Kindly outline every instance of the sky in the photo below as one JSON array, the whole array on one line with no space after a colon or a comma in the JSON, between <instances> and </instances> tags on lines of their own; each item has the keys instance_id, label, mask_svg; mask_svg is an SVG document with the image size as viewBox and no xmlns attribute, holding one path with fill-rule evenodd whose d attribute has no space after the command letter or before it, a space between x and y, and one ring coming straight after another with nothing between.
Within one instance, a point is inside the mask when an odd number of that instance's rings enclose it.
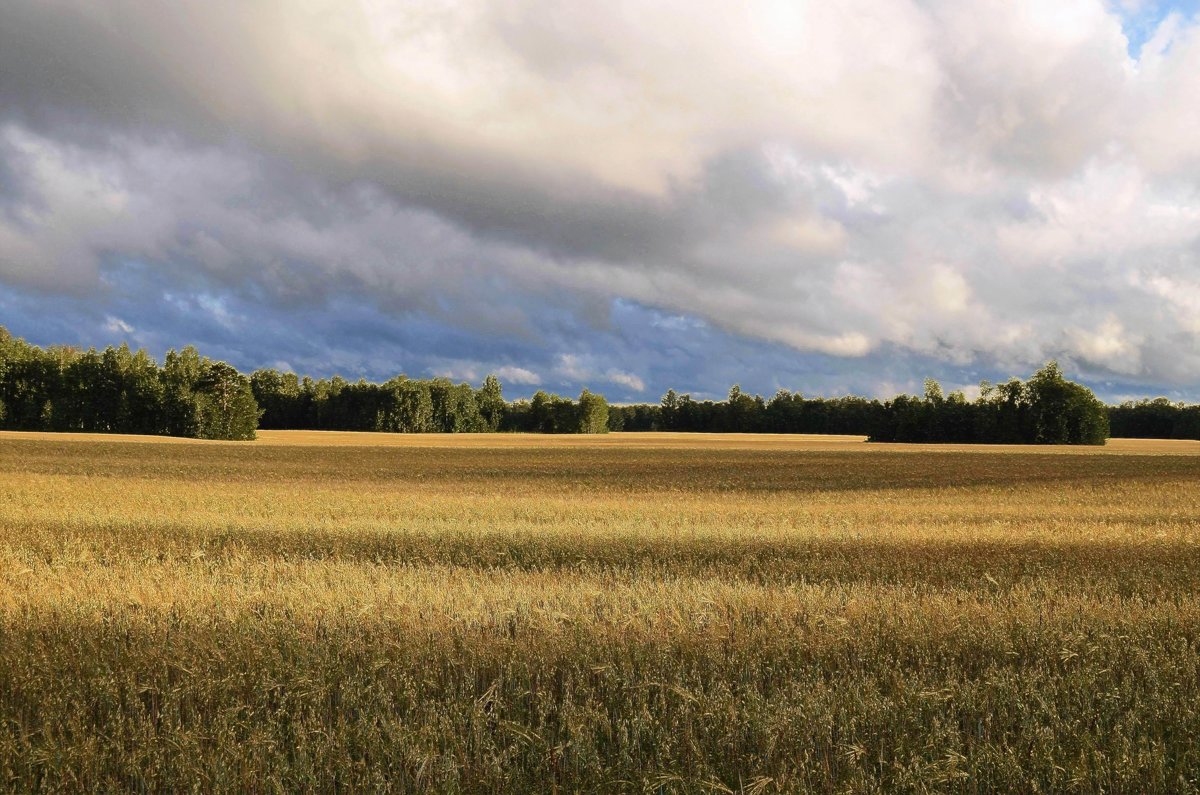
<instances>
[{"instance_id":1,"label":"sky","mask_svg":"<svg viewBox=\"0 0 1200 795\"><path fill-rule=\"evenodd\" d=\"M891 397L935 376L949 389L1029 374L1050 358L1109 401L1155 395L1200 402L1200 0L921 0L767 1L299 0L6 0L0 6L0 325L36 344L139 345L155 355L189 343L248 372L264 365L316 376L500 378L510 399L541 389L573 395L586 386L617 402L657 401L666 389L719 398L736 382L744 391Z\"/></svg>"}]
</instances>

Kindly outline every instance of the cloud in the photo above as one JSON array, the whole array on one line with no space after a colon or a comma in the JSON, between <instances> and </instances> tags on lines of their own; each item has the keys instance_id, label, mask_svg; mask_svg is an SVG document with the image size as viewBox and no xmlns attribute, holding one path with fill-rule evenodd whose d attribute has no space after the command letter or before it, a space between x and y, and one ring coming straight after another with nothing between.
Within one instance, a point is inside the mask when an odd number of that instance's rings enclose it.
<instances>
[{"instance_id":1,"label":"cloud","mask_svg":"<svg viewBox=\"0 0 1200 795\"><path fill-rule=\"evenodd\" d=\"M199 2L170 3L9 0L0 10L0 284L36 303L80 299L97 305L103 333L169 336L170 319L124 304L132 265L154 271L153 289L212 344L231 346L270 320L293 350L257 355L302 366L473 373L504 369L513 385L605 383L634 395L682 376L663 340L720 339L713 356L784 350L852 375L825 384L908 383L886 360L966 378L980 371L1024 371L1057 356L1092 380L1123 379L1156 387L1200 391L1196 297L1200 289L1200 25L1194 15L1091 0L852 0L846 3L586 2L555 6L524 0L461 3ZM653 312L658 325L634 336L619 302ZM326 330L304 318L354 310L370 322L330 321ZM713 375L757 366L743 359L709 364L690 365ZM399 338L382 354L365 328ZM129 326L106 328L104 314Z\"/></svg>"},{"instance_id":2,"label":"cloud","mask_svg":"<svg viewBox=\"0 0 1200 795\"><path fill-rule=\"evenodd\" d=\"M502 384L515 385L519 388L522 387L540 384L542 379L536 372L526 368L508 365L491 366L477 361L459 360L434 367L430 373L434 376L464 381L479 385L490 374L496 375Z\"/></svg>"},{"instance_id":3,"label":"cloud","mask_svg":"<svg viewBox=\"0 0 1200 795\"><path fill-rule=\"evenodd\" d=\"M105 321L104 325L105 329L115 334L128 335L132 334L134 331L133 327L118 317L108 316Z\"/></svg>"},{"instance_id":4,"label":"cloud","mask_svg":"<svg viewBox=\"0 0 1200 795\"><path fill-rule=\"evenodd\" d=\"M646 387L644 380L635 374L616 368L602 369L596 365L599 357L592 355L572 354L559 354L556 370L558 376L568 382L585 384L600 382L622 386L634 392L643 392Z\"/></svg>"},{"instance_id":5,"label":"cloud","mask_svg":"<svg viewBox=\"0 0 1200 795\"><path fill-rule=\"evenodd\" d=\"M511 366L497 367L495 373L502 383L509 383L523 386L526 385L539 385L542 381L541 377L536 373L526 368Z\"/></svg>"},{"instance_id":6,"label":"cloud","mask_svg":"<svg viewBox=\"0 0 1200 795\"><path fill-rule=\"evenodd\" d=\"M643 379L634 374L614 369L611 369L605 372L605 378L608 382L626 387L636 392L643 392L646 387Z\"/></svg>"},{"instance_id":7,"label":"cloud","mask_svg":"<svg viewBox=\"0 0 1200 795\"><path fill-rule=\"evenodd\" d=\"M1067 332L1071 339L1073 351L1087 361L1100 364L1115 372L1136 373L1140 367L1139 349L1135 341L1137 335L1130 334L1116 317L1111 316L1094 329L1072 329Z\"/></svg>"}]
</instances>

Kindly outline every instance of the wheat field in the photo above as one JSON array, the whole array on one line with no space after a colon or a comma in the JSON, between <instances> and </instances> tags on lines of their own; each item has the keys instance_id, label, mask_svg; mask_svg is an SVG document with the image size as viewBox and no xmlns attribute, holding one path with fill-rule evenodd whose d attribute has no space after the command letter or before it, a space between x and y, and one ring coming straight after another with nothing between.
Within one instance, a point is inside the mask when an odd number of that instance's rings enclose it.
<instances>
[{"instance_id":1,"label":"wheat field","mask_svg":"<svg viewBox=\"0 0 1200 795\"><path fill-rule=\"evenodd\" d=\"M1184 792L1200 790L1200 443L1114 440L1102 449L870 445L857 438L616 434L606 437L438 436L265 432L253 443L0 433L0 788L19 791L282 792L375 791L504 792Z\"/></svg>"}]
</instances>

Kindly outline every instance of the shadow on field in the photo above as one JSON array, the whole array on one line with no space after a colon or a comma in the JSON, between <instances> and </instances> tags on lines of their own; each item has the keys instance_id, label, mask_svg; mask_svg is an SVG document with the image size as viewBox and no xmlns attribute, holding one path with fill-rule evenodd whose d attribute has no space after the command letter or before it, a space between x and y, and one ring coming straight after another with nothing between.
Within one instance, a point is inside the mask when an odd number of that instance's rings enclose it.
<instances>
[{"instance_id":1,"label":"shadow on field","mask_svg":"<svg viewBox=\"0 0 1200 795\"><path fill-rule=\"evenodd\" d=\"M1088 482L1098 484L1137 480L1200 480L1200 456L1060 454L939 450L918 453L881 450L846 452L781 450L545 448L506 449L369 447L330 447L326 448L180 445L95 442L85 446L69 442L6 440L0 447L0 470L33 474L162 480L210 481L216 483L359 483L379 487L494 487L506 494L555 489L570 492L606 493L685 492L697 493L843 491L889 488L930 488Z\"/></svg>"}]
</instances>

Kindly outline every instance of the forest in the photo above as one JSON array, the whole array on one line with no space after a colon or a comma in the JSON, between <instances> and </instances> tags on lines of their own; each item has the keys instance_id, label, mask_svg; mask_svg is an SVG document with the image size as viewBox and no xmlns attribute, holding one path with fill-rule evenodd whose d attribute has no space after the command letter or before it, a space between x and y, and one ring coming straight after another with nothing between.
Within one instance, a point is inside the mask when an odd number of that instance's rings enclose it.
<instances>
[{"instance_id":1,"label":"forest","mask_svg":"<svg viewBox=\"0 0 1200 795\"><path fill-rule=\"evenodd\" d=\"M981 383L979 398L969 401L960 390L945 394L936 380L926 380L923 396L898 395L887 402L859 397L810 398L782 389L769 399L745 393L735 384L725 401L695 400L689 395L668 391L659 404L611 405L608 426L615 431L667 431L717 433L737 432L864 435L877 442L922 442L1043 444L1102 444L1110 436L1126 438L1200 439L1200 405L1187 405L1161 398L1125 402L1117 406L1105 406L1086 387L1066 380L1058 364L1050 362L1026 381L1014 378L1002 384Z\"/></svg>"},{"instance_id":2,"label":"forest","mask_svg":"<svg viewBox=\"0 0 1200 795\"><path fill-rule=\"evenodd\" d=\"M0 429L165 435L208 439L253 440L261 414L247 379L232 366L203 357L192 347L167 352L162 367L145 350L131 351L127 345L107 348L102 352L53 345L45 349L26 343L0 326Z\"/></svg>"},{"instance_id":3,"label":"forest","mask_svg":"<svg viewBox=\"0 0 1200 795\"><path fill-rule=\"evenodd\" d=\"M60 346L41 348L14 337L0 325L0 429L165 435L228 440L253 440L257 429L335 430L404 433L534 432L541 433L603 433L609 431L668 431L714 433L786 433L863 435L876 442L1103 444L1107 437L1200 439L1200 407L1159 398L1106 407L1084 386L1067 380L1058 364L1050 362L1025 381L1014 378L1000 384L981 383L979 398L969 401L960 390L945 395L939 383L927 379L923 396L900 395L886 401L859 397L811 398L783 389L768 400L733 387L724 401L698 400L670 389L658 404L609 405L603 396L584 389L576 400L539 390L530 400L505 401L500 380L490 374L479 388L444 378L415 379L400 375L381 383L314 378L262 368L246 376L227 363L208 359L191 346L167 352L162 365L143 350L132 351L126 344L101 351Z\"/></svg>"},{"instance_id":4,"label":"forest","mask_svg":"<svg viewBox=\"0 0 1200 795\"><path fill-rule=\"evenodd\" d=\"M539 390L530 400L504 401L501 382L493 375L487 376L479 389L443 378L420 380L401 375L382 383L350 382L340 377L316 380L270 369L255 370L249 380L254 397L263 411L260 427L267 429L341 430L410 433L459 433L513 431L551 433L606 433L609 407L602 396L584 389L577 401Z\"/></svg>"},{"instance_id":5,"label":"forest","mask_svg":"<svg viewBox=\"0 0 1200 795\"><path fill-rule=\"evenodd\" d=\"M162 367L144 350L133 351L125 344L100 351L54 346L43 349L16 338L0 326L0 429L18 430L144 434L230 440L253 440L257 428L435 433L515 431L551 433L601 433L608 430L608 407L604 397L584 389L577 401L540 391L529 400L504 401L500 381L490 375L479 390L441 378L420 380L399 376L381 384L335 378L318 380L270 370L258 370L247 377L228 364L201 356L193 346L167 352Z\"/></svg>"},{"instance_id":6,"label":"forest","mask_svg":"<svg viewBox=\"0 0 1200 795\"><path fill-rule=\"evenodd\" d=\"M888 401L849 397L827 399L809 398L782 389L767 401L760 395L749 396L734 385L725 402L698 401L670 390L658 406L628 406L615 408L610 424L625 430L655 429L697 432L817 433L866 435L875 442L1016 443L1028 444L1103 444L1110 433L1106 407L1086 387L1066 380L1058 364L1051 361L1025 382L1015 378L997 386L984 381L977 399L970 402L960 390L945 395L937 381L926 379L923 397L900 395Z\"/></svg>"}]
</instances>

